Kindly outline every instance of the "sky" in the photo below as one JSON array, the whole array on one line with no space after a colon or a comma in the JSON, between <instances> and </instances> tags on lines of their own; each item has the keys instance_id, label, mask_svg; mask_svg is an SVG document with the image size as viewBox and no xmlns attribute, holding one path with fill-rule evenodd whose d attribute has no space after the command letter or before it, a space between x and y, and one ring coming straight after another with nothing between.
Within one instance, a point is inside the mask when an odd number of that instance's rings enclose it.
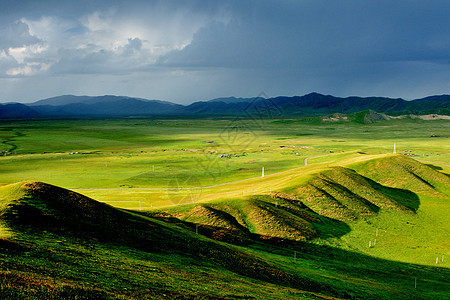
<instances>
[{"instance_id":1,"label":"sky","mask_svg":"<svg viewBox=\"0 0 450 300\"><path fill-rule=\"evenodd\" d=\"M431 95L450 94L450 1L357 0L353 1L291 0L268 1L264 0L197 0L187 1L165 0L126 1L0 0L0 102L32 102L40 99L67 94L95 96L109 94L164 100L183 104L220 97L254 97L263 93L271 97L282 95L291 96L316 92L338 96L383 96L408 99L415 99Z\"/></svg>"}]
</instances>

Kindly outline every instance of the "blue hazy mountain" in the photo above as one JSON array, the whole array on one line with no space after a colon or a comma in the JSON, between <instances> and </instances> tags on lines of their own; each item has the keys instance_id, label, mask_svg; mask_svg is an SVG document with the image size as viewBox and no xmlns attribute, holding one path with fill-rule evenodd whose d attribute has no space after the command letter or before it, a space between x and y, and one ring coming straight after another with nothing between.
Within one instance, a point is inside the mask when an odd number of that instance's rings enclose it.
<instances>
[{"instance_id":1,"label":"blue hazy mountain","mask_svg":"<svg viewBox=\"0 0 450 300\"><path fill-rule=\"evenodd\" d=\"M26 105L18 103L8 103L6 104L0 104L0 119L9 119L14 118L12 119L18 118L16 119L30 118L34 118L41 117L41 115L36 111Z\"/></svg>"},{"instance_id":2,"label":"blue hazy mountain","mask_svg":"<svg viewBox=\"0 0 450 300\"><path fill-rule=\"evenodd\" d=\"M338 113L348 114L361 111L372 110L380 113L397 114L426 114L431 113L450 114L450 95L435 96L409 101L383 97L352 97L342 98L329 95L324 95L317 93L313 93L302 96L295 96L291 97L281 96L273 98L234 98L229 101L221 101L220 98L212 101L196 102L183 108L182 111L187 114L200 115L213 115L234 116L247 115L251 116L269 114L275 116L317 116Z\"/></svg>"},{"instance_id":3,"label":"blue hazy mountain","mask_svg":"<svg viewBox=\"0 0 450 300\"><path fill-rule=\"evenodd\" d=\"M170 113L184 106L176 104L170 102L157 100L151 100L122 96L117 96L109 95L93 97L85 96L80 96L67 95L40 100L28 105L40 114L47 116L131 116L154 115L158 115Z\"/></svg>"},{"instance_id":4,"label":"blue hazy mountain","mask_svg":"<svg viewBox=\"0 0 450 300\"><path fill-rule=\"evenodd\" d=\"M248 116L294 117L299 116L321 116L335 113L348 114L370 110L380 113L395 115L406 114L429 114L433 113L450 115L450 95L439 95L408 101L399 98L375 97L359 97L355 96L343 98L315 93L311 93L303 96L280 96L272 98L257 97L253 98L238 98L234 97L218 98L207 101L198 101L186 106L166 101L152 100L122 96L107 95L94 97L67 95L40 100L29 104L4 104L0 106L0 118L7 118L68 117L109 117L132 116Z\"/></svg>"}]
</instances>

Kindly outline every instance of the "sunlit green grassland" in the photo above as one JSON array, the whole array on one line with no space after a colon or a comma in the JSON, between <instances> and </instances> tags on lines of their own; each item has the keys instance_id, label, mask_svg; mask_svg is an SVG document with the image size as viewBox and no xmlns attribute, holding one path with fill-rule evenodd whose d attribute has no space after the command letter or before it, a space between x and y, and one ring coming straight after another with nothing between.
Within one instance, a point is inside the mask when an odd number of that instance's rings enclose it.
<instances>
[{"instance_id":1,"label":"sunlit green grassland","mask_svg":"<svg viewBox=\"0 0 450 300\"><path fill-rule=\"evenodd\" d=\"M43 120L0 123L1 150L10 150L8 154L3 153L0 162L1 173L0 182L9 183L30 179L40 180L69 188L117 188L125 185L135 187L166 187L174 176L195 175L201 186L205 186L259 176L263 166L267 175L303 166L305 157L310 157L309 163L318 163L357 154L383 154L392 153L394 142L397 146L397 151L415 154L418 159L446 164L450 164L448 136L450 131L449 121L392 120L370 125L356 124L333 124L302 120L274 120L258 123L251 120L189 120L114 119L110 120ZM230 154L232 158L219 158L220 154ZM430 139L431 134L439 136Z\"/></svg>"},{"instance_id":2,"label":"sunlit green grassland","mask_svg":"<svg viewBox=\"0 0 450 300\"><path fill-rule=\"evenodd\" d=\"M191 187L204 187L261 176L263 166L266 176L272 174L304 166L307 157L309 167L322 162L324 169L330 163L338 163L347 158L366 160L367 155L392 153L395 142L398 152L412 154L418 159L437 163L442 169L450 164L450 155L448 139L450 128L449 121L394 120L371 124L341 123L337 124L323 123L317 119L281 120L223 119L214 120L204 119L155 120L151 119L112 119L108 120L48 120L0 122L1 150L10 152L0 155L0 183L10 183L32 179L79 191L98 200L108 201L132 201L115 204L137 209L139 200L147 207L170 205L193 192L186 190L171 191L166 188ZM245 193L256 193L248 183ZM138 190L129 188L158 188L155 190ZM220 158L220 154L229 154L232 158ZM208 190L202 190L203 197L208 194ZM108 189L104 190L84 190L80 189Z\"/></svg>"}]
</instances>

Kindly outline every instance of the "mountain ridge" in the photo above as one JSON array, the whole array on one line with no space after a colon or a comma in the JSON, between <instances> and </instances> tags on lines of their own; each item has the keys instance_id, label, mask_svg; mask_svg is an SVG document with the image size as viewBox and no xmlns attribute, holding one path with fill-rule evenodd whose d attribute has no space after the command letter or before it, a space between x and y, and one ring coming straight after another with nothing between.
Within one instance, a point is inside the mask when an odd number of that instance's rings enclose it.
<instances>
[{"instance_id":1,"label":"mountain ridge","mask_svg":"<svg viewBox=\"0 0 450 300\"><path fill-rule=\"evenodd\" d=\"M376 97L364 97L352 96L344 98L320 94L315 92L301 96L279 96L271 98L256 97L252 98L240 98L232 97L218 98L207 101L199 101L186 105L176 104L168 101L154 100L124 96L105 95L101 96L84 96L64 95L40 100L28 104L18 103L0 104L0 118L23 118L68 117L119 117L142 116L198 116L202 117L215 116L221 116L225 117L238 116L263 118L307 116L321 116L335 113L350 114L362 111L371 110L376 112L394 115L409 114L437 114L450 115L450 95L436 95L408 101L400 98Z\"/></svg>"},{"instance_id":2,"label":"mountain ridge","mask_svg":"<svg viewBox=\"0 0 450 300\"><path fill-rule=\"evenodd\" d=\"M37 106L48 105L59 106L68 104L79 103L89 104L98 103L104 103L118 101L124 99L128 99L132 100L135 99L141 101L147 102L151 102L163 104L178 105L169 101L155 100L151 100L142 98L125 96L108 95L98 96L86 96L88 95L78 96L72 95L68 95L64 95L43 99L28 104L28 106Z\"/></svg>"}]
</instances>

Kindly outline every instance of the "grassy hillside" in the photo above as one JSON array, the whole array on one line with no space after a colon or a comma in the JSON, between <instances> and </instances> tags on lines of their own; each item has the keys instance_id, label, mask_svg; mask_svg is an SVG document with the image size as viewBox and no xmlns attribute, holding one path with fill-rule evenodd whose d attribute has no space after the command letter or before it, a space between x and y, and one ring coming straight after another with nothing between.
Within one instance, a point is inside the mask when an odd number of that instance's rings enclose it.
<instances>
[{"instance_id":1,"label":"grassy hillside","mask_svg":"<svg viewBox=\"0 0 450 300\"><path fill-rule=\"evenodd\" d=\"M201 225L208 229L203 233L214 239L244 243L250 235L265 240L313 241L315 243L335 246L349 250L354 250L390 259L431 265L435 265L435 257L450 254L444 242L450 238L450 227L446 224L447 212L450 207L450 177L434 169L402 155L391 155L350 164L346 167L336 166L304 176L294 173L305 180L288 180L288 173L278 176L284 180L283 185L273 188L273 192L227 200L220 200L173 207L163 212L184 221ZM263 186L278 182L276 178L260 179ZM155 215L164 215L157 211Z\"/></svg>"},{"instance_id":2,"label":"grassy hillside","mask_svg":"<svg viewBox=\"0 0 450 300\"><path fill-rule=\"evenodd\" d=\"M122 294L137 293L134 286L129 286L131 278L127 278L127 285L117 283L118 278L111 278L116 273L126 277L130 271L142 273L146 268L140 270L136 262L128 262L134 269L119 271L121 265L117 265L114 272L103 267L91 273L112 255L116 258L124 255L119 261L134 259L140 256L150 259L157 265L159 261L168 261L180 268L187 268L192 262L200 267L194 271L194 277L202 269L215 269L218 273L232 274L236 277L244 276L256 280L299 290L307 290L314 292L329 290L334 293L332 288L293 273L288 273L263 259L222 243L218 243L186 230L150 218L116 209L83 196L57 187L37 182L26 182L0 188L2 199L2 209L0 213L5 227L13 233L10 237L1 239L2 263L9 270L2 272L3 281L1 286L3 295L17 295L29 293L37 295L50 292L55 298L65 294L95 296L121 295L116 285L131 287L133 291ZM152 272L175 273L173 280L185 275L159 267L153 267ZM103 282L107 285L101 288L101 271L108 272L111 281ZM176 290L168 291L168 295L181 293L178 288L171 286ZM49 275L59 277L51 282L45 282ZM51 262L51 268L46 268L50 274L45 274L44 265ZM142 288L147 279L142 279L138 281ZM161 285L160 278L153 278L157 285ZM65 265L68 269L61 269L58 264ZM73 260L79 254L81 261ZM94 283L95 289L86 287ZM26 260L20 263L16 260L21 258ZM77 251L70 248L85 248ZM206 289L212 288L212 284L207 285ZM134 298L140 294L131 294Z\"/></svg>"},{"instance_id":3,"label":"grassy hillside","mask_svg":"<svg viewBox=\"0 0 450 300\"><path fill-rule=\"evenodd\" d=\"M118 297L129 299L148 297L190 299L195 298L226 299L249 298L266 299L352 297L369 299L414 297L419 298L442 297L448 292L449 286L446 280L450 274L447 270L388 261L323 245L315 245L292 239L289 234L303 233L305 238L310 239L315 235L308 235L310 224L322 223L332 225L340 223L315 214L307 208L299 205L289 213L284 206L297 200L280 192L267 198L239 203L231 201L200 206L196 211L189 207L185 209L189 216L184 221L161 215L152 217L116 209L73 192L46 184L31 181L0 187L2 227L11 233L0 240L0 253L2 270L0 274L0 293L7 298L84 298L109 299ZM206 237L209 229L225 224L242 233L241 247L217 241L219 236ZM294 225L302 218L305 227L296 227L297 232L288 230L285 238L273 238L261 218L274 222L278 215L283 216L283 222L277 223L280 233ZM209 227L201 223L198 228L192 221L203 219L212 220ZM231 215L242 217L241 222L232 220ZM217 207L223 207L229 214L218 212ZM247 224L248 232L240 222ZM277 207L269 205L274 200ZM284 211L275 215L275 210ZM414 288L416 277L419 281Z\"/></svg>"}]
</instances>

